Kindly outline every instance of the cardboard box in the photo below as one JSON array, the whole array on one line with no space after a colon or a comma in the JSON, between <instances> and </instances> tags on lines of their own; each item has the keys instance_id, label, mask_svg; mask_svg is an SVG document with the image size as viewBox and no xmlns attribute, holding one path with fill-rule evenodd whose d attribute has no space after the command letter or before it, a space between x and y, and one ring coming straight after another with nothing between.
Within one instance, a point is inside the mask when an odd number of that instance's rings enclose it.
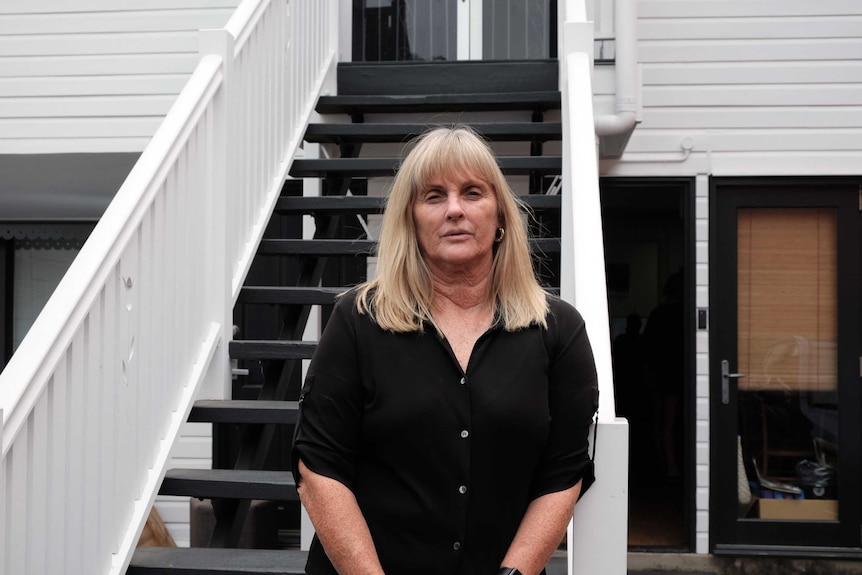
<instances>
[{"instance_id":1,"label":"cardboard box","mask_svg":"<svg viewBox=\"0 0 862 575\"><path fill-rule=\"evenodd\" d=\"M805 500L777 499L759 499L760 519L834 521L838 521L838 501L825 499L819 500L811 499Z\"/></svg>"}]
</instances>

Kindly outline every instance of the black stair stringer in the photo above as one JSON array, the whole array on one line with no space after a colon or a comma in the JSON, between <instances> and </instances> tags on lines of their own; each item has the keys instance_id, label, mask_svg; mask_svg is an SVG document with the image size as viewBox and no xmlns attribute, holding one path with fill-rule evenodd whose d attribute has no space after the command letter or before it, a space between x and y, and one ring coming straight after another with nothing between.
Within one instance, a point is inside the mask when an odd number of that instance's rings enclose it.
<instances>
[{"instance_id":1,"label":"black stair stringer","mask_svg":"<svg viewBox=\"0 0 862 575\"><path fill-rule=\"evenodd\" d=\"M212 503L216 521L210 540L209 547L237 547L251 506L251 499L214 499ZM262 469L270 453L278 427L272 423L259 426L243 426L239 450L233 469L242 470ZM264 382L257 399L267 401L283 401L289 398L297 365L297 359L267 360L263 365ZM301 341L312 307L306 305L290 306L282 312L282 321L277 340ZM297 287L319 286L326 268L327 258L323 256L315 257L303 258L300 274L296 283ZM314 239L330 239L336 235L342 215L315 215L315 230ZM351 177L339 178L328 178L325 187L328 196L345 196L353 182ZM341 147L343 156L353 157L359 153L362 144L352 144ZM298 392L298 385L294 391Z\"/></svg>"}]
</instances>

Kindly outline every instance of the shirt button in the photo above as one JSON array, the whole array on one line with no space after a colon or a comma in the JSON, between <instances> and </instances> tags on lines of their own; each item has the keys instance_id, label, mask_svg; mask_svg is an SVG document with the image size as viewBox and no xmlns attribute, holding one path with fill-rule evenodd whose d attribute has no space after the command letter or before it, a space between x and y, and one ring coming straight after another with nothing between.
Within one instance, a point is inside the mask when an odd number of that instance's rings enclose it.
<instances>
[{"instance_id":1,"label":"shirt button","mask_svg":"<svg viewBox=\"0 0 862 575\"><path fill-rule=\"evenodd\" d=\"M467 488L465 485L461 485L459 488L459 492L460 494L464 494L467 492Z\"/></svg>"},{"instance_id":2,"label":"shirt button","mask_svg":"<svg viewBox=\"0 0 862 575\"><path fill-rule=\"evenodd\" d=\"M453 545L453 549L456 551L460 550L461 546L461 543L459 542L455 542Z\"/></svg>"},{"instance_id":3,"label":"shirt button","mask_svg":"<svg viewBox=\"0 0 862 575\"><path fill-rule=\"evenodd\" d=\"M466 438L469 436L469 432L466 430L462 430L460 434L461 438Z\"/></svg>"},{"instance_id":4,"label":"shirt button","mask_svg":"<svg viewBox=\"0 0 862 575\"><path fill-rule=\"evenodd\" d=\"M465 376L460 379L460 383L461 385L465 385L467 381Z\"/></svg>"}]
</instances>

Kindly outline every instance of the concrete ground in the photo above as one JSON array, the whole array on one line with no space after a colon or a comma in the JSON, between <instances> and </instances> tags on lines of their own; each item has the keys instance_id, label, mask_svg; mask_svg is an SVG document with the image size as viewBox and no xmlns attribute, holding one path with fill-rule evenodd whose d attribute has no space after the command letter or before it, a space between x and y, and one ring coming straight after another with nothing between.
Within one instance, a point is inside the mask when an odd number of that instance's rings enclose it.
<instances>
[{"instance_id":1,"label":"concrete ground","mask_svg":"<svg viewBox=\"0 0 862 575\"><path fill-rule=\"evenodd\" d=\"M628 575L789 575L794 574L817 575L862 575L862 561L823 559L802 559L775 557L731 557L704 555L685 553L628 553Z\"/></svg>"},{"instance_id":2,"label":"concrete ground","mask_svg":"<svg viewBox=\"0 0 862 575\"><path fill-rule=\"evenodd\" d=\"M822 559L801 559L774 557L728 557L682 553L652 553L630 552L628 556L628 575L792 575L796 574L813 575L862 575L862 561ZM567 575L567 571L564 552L559 552L552 559L547 568L547 575Z\"/></svg>"}]
</instances>

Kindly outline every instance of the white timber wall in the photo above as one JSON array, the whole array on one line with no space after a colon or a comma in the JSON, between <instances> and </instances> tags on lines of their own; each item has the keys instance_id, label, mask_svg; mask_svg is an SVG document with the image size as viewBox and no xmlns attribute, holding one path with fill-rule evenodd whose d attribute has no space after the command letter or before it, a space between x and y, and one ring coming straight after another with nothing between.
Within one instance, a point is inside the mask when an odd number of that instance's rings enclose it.
<instances>
[{"instance_id":1,"label":"white timber wall","mask_svg":"<svg viewBox=\"0 0 862 575\"><path fill-rule=\"evenodd\" d=\"M240 0L3 0L0 4L0 154L33 154L83 152L142 152L198 62L198 29L223 27Z\"/></svg>"},{"instance_id":2,"label":"white timber wall","mask_svg":"<svg viewBox=\"0 0 862 575\"><path fill-rule=\"evenodd\" d=\"M642 76L641 119L620 161L605 161L602 170L607 173L687 175L706 172L715 175L853 175L862 172L862 3L857 0L757 0L639 0L638 5L638 54ZM613 88L612 68L597 67L597 112L611 111ZM693 146L686 161L682 144Z\"/></svg>"},{"instance_id":3,"label":"white timber wall","mask_svg":"<svg viewBox=\"0 0 862 575\"><path fill-rule=\"evenodd\" d=\"M696 307L709 306L708 265L709 177L718 176L862 175L862 2L855 0L639 0L638 5L638 56L641 85L639 122L621 158L601 160L602 176L696 176L695 221ZM709 553L709 332L697 330L695 354L696 552ZM613 113L614 67L596 66L594 87L596 113Z\"/></svg>"}]
</instances>

